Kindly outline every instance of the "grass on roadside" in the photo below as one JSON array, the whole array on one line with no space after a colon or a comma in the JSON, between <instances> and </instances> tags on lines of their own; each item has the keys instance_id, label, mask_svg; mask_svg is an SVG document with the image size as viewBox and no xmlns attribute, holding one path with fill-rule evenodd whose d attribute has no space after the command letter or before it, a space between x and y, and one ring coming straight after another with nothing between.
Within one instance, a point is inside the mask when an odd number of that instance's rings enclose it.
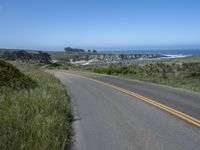
<instances>
[{"instance_id":1,"label":"grass on roadside","mask_svg":"<svg viewBox=\"0 0 200 150\"><path fill-rule=\"evenodd\" d=\"M4 149L9 150L13 149L30 150L61 150L66 148L70 146L71 124L70 125L71 117L71 112L69 103L68 98L65 93L62 86L56 78L40 69L31 65L16 65L24 74L28 75L31 79L37 83L37 87L29 89L23 89L13 90L12 88L4 86L0 87L0 149Z\"/></svg>"}]
</instances>

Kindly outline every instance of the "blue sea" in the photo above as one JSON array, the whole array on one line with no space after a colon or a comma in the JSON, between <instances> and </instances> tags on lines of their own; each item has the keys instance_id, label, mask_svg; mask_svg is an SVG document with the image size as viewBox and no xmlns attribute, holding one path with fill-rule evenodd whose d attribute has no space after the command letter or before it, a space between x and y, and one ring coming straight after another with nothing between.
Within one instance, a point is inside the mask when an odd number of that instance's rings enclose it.
<instances>
[{"instance_id":1,"label":"blue sea","mask_svg":"<svg viewBox=\"0 0 200 150\"><path fill-rule=\"evenodd\" d=\"M136 54L134 53L139 54L162 54L168 56L180 57L193 56L200 56L200 49L198 50L137 50L121 51L108 51L105 53L113 53L122 54L120 53L125 54Z\"/></svg>"}]
</instances>

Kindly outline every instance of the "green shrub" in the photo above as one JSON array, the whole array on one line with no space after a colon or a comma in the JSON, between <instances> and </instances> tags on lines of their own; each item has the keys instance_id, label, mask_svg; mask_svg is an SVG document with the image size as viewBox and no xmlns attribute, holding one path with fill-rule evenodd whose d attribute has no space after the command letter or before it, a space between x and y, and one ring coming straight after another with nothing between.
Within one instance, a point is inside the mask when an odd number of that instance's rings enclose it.
<instances>
[{"instance_id":1,"label":"green shrub","mask_svg":"<svg viewBox=\"0 0 200 150\"><path fill-rule=\"evenodd\" d=\"M189 72L194 71L198 71L199 70L200 72L200 63L198 62L190 62L188 63L183 63L183 65L182 69L185 71L191 71Z\"/></svg>"},{"instance_id":2,"label":"green shrub","mask_svg":"<svg viewBox=\"0 0 200 150\"><path fill-rule=\"evenodd\" d=\"M9 63L8 63L4 61L0 60L0 87L4 86L6 87L10 87L15 89L26 88L26 89L33 88L37 86L36 82L34 81L29 77L20 72L19 69L18 69L14 66Z\"/></svg>"},{"instance_id":3,"label":"green shrub","mask_svg":"<svg viewBox=\"0 0 200 150\"><path fill-rule=\"evenodd\" d=\"M188 73L189 74L185 77L194 78L200 78L200 71L195 71Z\"/></svg>"},{"instance_id":4,"label":"green shrub","mask_svg":"<svg viewBox=\"0 0 200 150\"><path fill-rule=\"evenodd\" d=\"M93 71L97 73L107 73L108 71L107 67L102 66L98 66L94 68Z\"/></svg>"},{"instance_id":5,"label":"green shrub","mask_svg":"<svg viewBox=\"0 0 200 150\"><path fill-rule=\"evenodd\" d=\"M136 74L142 71L141 67L137 64L131 64L129 65L128 66L128 72L126 73L131 74Z\"/></svg>"}]
</instances>

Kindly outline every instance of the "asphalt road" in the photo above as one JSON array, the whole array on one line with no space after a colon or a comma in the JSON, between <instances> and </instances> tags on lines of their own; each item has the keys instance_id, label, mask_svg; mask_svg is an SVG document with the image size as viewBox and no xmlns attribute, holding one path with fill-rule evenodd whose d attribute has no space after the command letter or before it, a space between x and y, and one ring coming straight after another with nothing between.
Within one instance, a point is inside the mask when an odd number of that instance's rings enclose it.
<instances>
[{"instance_id":1,"label":"asphalt road","mask_svg":"<svg viewBox=\"0 0 200 150\"><path fill-rule=\"evenodd\" d=\"M200 150L200 128L167 112L153 106L138 99L99 83L83 77L82 76L101 80L140 94L149 98L153 98L158 101L192 116L198 119L200 116L200 96L199 94L187 91L168 87L130 80L121 79L116 77L93 74L85 73L77 73L73 74L69 73L55 72L55 74L60 80L65 87L71 99L74 111L75 121L74 120L75 136L74 149L79 150L157 150Z\"/></svg>"}]
</instances>

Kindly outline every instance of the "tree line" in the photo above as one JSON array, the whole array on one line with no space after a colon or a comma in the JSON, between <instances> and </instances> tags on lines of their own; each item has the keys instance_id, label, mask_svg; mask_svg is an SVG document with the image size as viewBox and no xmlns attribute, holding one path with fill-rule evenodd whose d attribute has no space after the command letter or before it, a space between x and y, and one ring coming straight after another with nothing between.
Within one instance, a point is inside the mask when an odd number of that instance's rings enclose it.
<instances>
[{"instance_id":1,"label":"tree line","mask_svg":"<svg viewBox=\"0 0 200 150\"><path fill-rule=\"evenodd\" d=\"M66 52L84 52L82 53L86 52L84 49L74 48L69 47L65 47L64 50ZM89 50L87 52L89 53L94 52L92 53L97 53L97 51L95 50Z\"/></svg>"},{"instance_id":2,"label":"tree line","mask_svg":"<svg viewBox=\"0 0 200 150\"><path fill-rule=\"evenodd\" d=\"M2 53L0 57L6 60L17 61L17 60L25 62L30 62L35 61L46 64L50 64L52 61L51 57L48 53L40 51L39 51L36 53L31 53L24 50L21 50L17 51L6 51Z\"/></svg>"}]
</instances>

